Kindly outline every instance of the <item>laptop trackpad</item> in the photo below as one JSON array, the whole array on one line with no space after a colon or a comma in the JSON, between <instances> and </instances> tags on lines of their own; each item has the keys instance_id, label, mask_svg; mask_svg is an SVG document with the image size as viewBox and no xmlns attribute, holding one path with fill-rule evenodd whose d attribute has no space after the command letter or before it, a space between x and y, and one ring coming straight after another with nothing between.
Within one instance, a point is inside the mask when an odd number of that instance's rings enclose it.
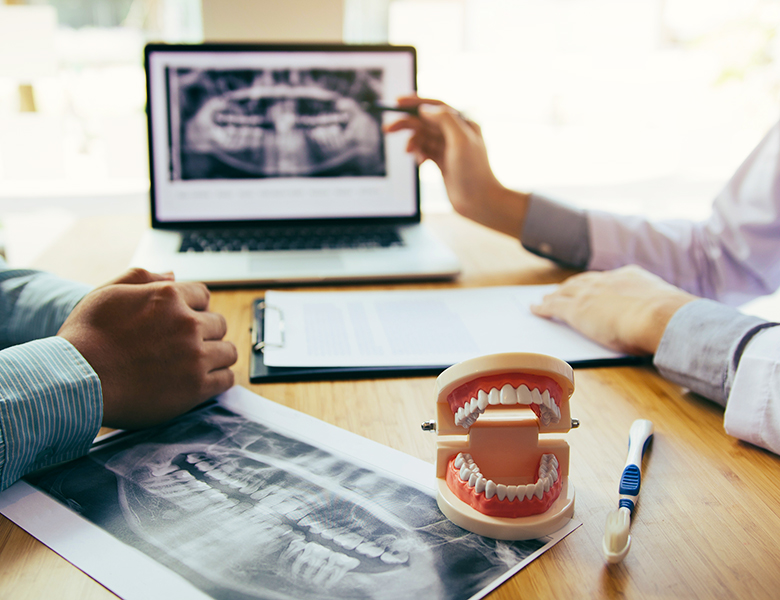
<instances>
[{"instance_id":1,"label":"laptop trackpad","mask_svg":"<svg viewBox=\"0 0 780 600\"><path fill-rule=\"evenodd\" d=\"M288 255L254 256L250 257L250 268L253 273L263 272L282 273L290 273L299 271L312 272L332 272L341 269L343 265L342 257L335 255L315 255L308 253L300 256Z\"/></svg>"}]
</instances>

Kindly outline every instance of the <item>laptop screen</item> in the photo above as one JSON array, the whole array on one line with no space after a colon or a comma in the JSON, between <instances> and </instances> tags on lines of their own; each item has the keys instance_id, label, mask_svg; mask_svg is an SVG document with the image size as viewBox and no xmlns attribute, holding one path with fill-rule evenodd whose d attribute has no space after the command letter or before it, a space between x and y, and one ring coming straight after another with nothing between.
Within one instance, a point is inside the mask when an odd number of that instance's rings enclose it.
<instances>
[{"instance_id":1,"label":"laptop screen","mask_svg":"<svg viewBox=\"0 0 780 600\"><path fill-rule=\"evenodd\" d=\"M377 105L394 105L398 96L410 94L416 89L416 56L412 47L325 45L249 45L227 44L180 45L150 44L146 50L152 216L155 227L191 224L331 219L419 219L418 171L413 158L405 152L405 135L384 135L381 124L398 116L375 109Z\"/></svg>"}]
</instances>

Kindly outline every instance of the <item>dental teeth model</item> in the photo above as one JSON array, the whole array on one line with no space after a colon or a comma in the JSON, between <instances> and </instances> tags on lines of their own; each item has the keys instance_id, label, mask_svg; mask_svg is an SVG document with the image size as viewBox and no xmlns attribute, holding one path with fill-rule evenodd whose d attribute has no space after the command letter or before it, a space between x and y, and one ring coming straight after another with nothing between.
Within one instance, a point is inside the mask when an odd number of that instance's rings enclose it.
<instances>
[{"instance_id":1,"label":"dental teeth model","mask_svg":"<svg viewBox=\"0 0 780 600\"><path fill-rule=\"evenodd\" d=\"M560 436L547 435L567 433L572 427L568 401L574 390L573 371L567 363L546 355L523 353L505 353L474 358L450 367L439 376L436 383L437 399L437 464L438 504L443 513L456 524L477 534L498 539L515 540L538 538L558 530L573 515L574 491L568 480L569 446ZM433 429L432 424L423 424L424 429Z\"/></svg>"}]
</instances>

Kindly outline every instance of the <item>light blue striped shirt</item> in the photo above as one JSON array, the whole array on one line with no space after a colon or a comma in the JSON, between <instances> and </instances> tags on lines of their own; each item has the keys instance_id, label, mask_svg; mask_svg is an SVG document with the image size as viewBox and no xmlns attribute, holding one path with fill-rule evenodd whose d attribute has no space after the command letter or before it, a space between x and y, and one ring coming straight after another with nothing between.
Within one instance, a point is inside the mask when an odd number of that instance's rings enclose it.
<instances>
[{"instance_id":1,"label":"light blue striped shirt","mask_svg":"<svg viewBox=\"0 0 780 600\"><path fill-rule=\"evenodd\" d=\"M86 454L98 432L102 418L102 397L99 379L93 369L71 344L56 334L68 314L89 289L84 285L63 280L49 274L35 271L11 269L0 259L0 489L4 489L25 474L37 469Z\"/></svg>"}]
</instances>

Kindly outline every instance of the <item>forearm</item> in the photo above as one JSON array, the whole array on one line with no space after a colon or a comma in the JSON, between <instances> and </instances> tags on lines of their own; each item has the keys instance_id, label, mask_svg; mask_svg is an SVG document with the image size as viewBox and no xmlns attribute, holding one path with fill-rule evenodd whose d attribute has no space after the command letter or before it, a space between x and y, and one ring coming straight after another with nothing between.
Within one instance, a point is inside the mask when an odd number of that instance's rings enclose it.
<instances>
[{"instance_id":1,"label":"forearm","mask_svg":"<svg viewBox=\"0 0 780 600\"><path fill-rule=\"evenodd\" d=\"M61 338L51 337L0 351L0 490L5 488L24 475L34 470L83 455L87 452L99 429L102 418L102 401L100 381L89 365L70 343Z\"/></svg>"},{"instance_id":2,"label":"forearm","mask_svg":"<svg viewBox=\"0 0 780 600\"><path fill-rule=\"evenodd\" d=\"M744 315L729 307L709 300L700 300L682 307L673 317L666 328L654 360L655 365L663 376L725 406L725 428L729 434L780 454L780 382L777 377L780 366L780 326L755 317Z\"/></svg>"},{"instance_id":3,"label":"forearm","mask_svg":"<svg viewBox=\"0 0 780 600\"><path fill-rule=\"evenodd\" d=\"M465 206L454 205L457 211L464 216L490 228L513 237L517 237L523 228L531 198L530 194L516 191L506 188L497 183L491 190L485 190L479 202L471 203Z\"/></svg>"},{"instance_id":4,"label":"forearm","mask_svg":"<svg viewBox=\"0 0 780 600\"><path fill-rule=\"evenodd\" d=\"M64 280L49 274L37 271L10 269L0 260L0 348L22 343L56 334L62 324L73 308L89 290L89 286Z\"/></svg>"}]
</instances>

